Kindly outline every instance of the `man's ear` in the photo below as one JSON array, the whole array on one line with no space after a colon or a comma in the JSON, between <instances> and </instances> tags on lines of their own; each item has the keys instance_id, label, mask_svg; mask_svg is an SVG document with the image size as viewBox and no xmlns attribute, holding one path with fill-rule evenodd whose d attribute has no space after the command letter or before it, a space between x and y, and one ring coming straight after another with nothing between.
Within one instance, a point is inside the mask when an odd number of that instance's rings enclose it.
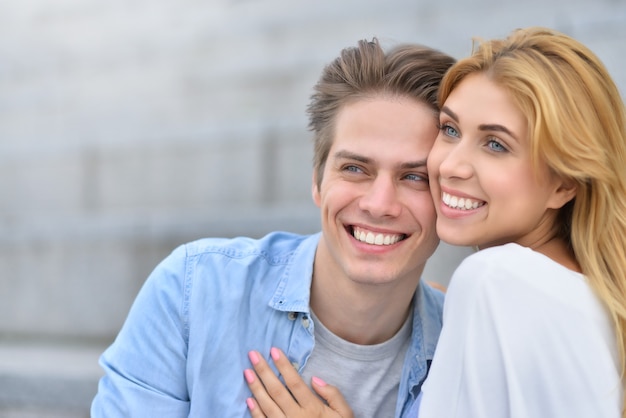
<instances>
[{"instance_id":1,"label":"man's ear","mask_svg":"<svg viewBox=\"0 0 626 418\"><path fill-rule=\"evenodd\" d=\"M312 175L312 196L313 200L316 205L316 206L321 207L321 199L320 192L317 181L317 176L316 171L315 169Z\"/></svg>"},{"instance_id":2,"label":"man's ear","mask_svg":"<svg viewBox=\"0 0 626 418\"><path fill-rule=\"evenodd\" d=\"M577 187L576 183L572 180L561 180L556 183L556 187L548 203L548 207L554 209L559 209L574 198L577 192Z\"/></svg>"}]
</instances>

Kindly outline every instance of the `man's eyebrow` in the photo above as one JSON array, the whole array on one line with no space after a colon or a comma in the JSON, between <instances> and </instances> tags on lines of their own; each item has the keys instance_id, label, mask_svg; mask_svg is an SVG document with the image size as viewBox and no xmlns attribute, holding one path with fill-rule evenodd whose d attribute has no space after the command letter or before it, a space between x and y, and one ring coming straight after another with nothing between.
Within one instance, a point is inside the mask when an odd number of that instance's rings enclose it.
<instances>
[{"instance_id":1,"label":"man's eyebrow","mask_svg":"<svg viewBox=\"0 0 626 418\"><path fill-rule=\"evenodd\" d=\"M409 169L415 169L419 168L426 167L427 163L427 159L423 159L421 160L406 162L400 165L399 168L404 170Z\"/></svg>"},{"instance_id":2,"label":"man's eyebrow","mask_svg":"<svg viewBox=\"0 0 626 418\"><path fill-rule=\"evenodd\" d=\"M365 164L369 164L373 162L371 158L345 150L340 150L335 153L334 156L335 159L345 159L357 161L361 162ZM399 165L398 168L404 170L409 169L413 169L425 167L427 163L427 159L419 159L421 160L411 161L405 162Z\"/></svg>"},{"instance_id":3,"label":"man's eyebrow","mask_svg":"<svg viewBox=\"0 0 626 418\"><path fill-rule=\"evenodd\" d=\"M334 158L337 159L345 159L354 160L365 163L370 163L372 160L369 158L359 154L344 150L339 150L334 154Z\"/></svg>"}]
</instances>

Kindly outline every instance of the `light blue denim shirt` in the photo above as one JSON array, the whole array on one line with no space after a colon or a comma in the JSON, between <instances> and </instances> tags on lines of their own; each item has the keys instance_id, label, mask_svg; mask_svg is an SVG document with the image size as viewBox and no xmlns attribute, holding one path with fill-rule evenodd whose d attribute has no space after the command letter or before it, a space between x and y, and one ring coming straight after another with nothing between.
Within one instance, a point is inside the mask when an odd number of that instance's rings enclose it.
<instances>
[{"instance_id":1,"label":"light blue denim shirt","mask_svg":"<svg viewBox=\"0 0 626 418\"><path fill-rule=\"evenodd\" d=\"M243 369L251 367L246 353L254 349L268 356L271 346L278 346L302 369L314 346L313 322L309 320L309 301L313 262L320 234L305 236L276 232L257 240L246 238L225 239L215 238L204 239L181 246L159 264L142 287L116 340L102 355L100 361L105 373L99 383L98 392L92 403L91 414L93 418L215 417L224 418L249 417L245 399L251 395L243 376ZM418 394L434 352L441 326L442 293L428 286L420 285L416 294L417 303L413 320L412 343L406 358L395 417L405 417Z\"/></svg>"}]
</instances>

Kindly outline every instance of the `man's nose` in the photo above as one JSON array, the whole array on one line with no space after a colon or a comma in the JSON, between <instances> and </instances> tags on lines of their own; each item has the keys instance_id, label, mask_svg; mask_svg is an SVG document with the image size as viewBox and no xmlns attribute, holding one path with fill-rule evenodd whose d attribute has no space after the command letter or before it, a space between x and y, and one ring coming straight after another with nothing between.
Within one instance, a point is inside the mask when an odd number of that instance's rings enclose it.
<instances>
[{"instance_id":1,"label":"man's nose","mask_svg":"<svg viewBox=\"0 0 626 418\"><path fill-rule=\"evenodd\" d=\"M360 200L360 205L361 209L369 213L374 217L396 217L400 215L402 206L399 200L397 186L393 179L387 176L378 176L375 180L371 182L367 191Z\"/></svg>"}]
</instances>

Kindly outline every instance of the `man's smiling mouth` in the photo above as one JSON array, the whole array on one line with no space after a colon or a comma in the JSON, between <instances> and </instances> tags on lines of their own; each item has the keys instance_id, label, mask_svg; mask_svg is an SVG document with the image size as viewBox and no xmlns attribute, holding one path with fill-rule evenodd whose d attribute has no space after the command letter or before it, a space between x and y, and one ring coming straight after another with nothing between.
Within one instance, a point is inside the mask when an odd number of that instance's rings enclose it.
<instances>
[{"instance_id":1,"label":"man's smiling mouth","mask_svg":"<svg viewBox=\"0 0 626 418\"><path fill-rule=\"evenodd\" d=\"M352 227L352 236L359 241L374 245L391 245L396 243L406 238L406 234L389 234L377 233L370 231L357 227Z\"/></svg>"}]
</instances>

